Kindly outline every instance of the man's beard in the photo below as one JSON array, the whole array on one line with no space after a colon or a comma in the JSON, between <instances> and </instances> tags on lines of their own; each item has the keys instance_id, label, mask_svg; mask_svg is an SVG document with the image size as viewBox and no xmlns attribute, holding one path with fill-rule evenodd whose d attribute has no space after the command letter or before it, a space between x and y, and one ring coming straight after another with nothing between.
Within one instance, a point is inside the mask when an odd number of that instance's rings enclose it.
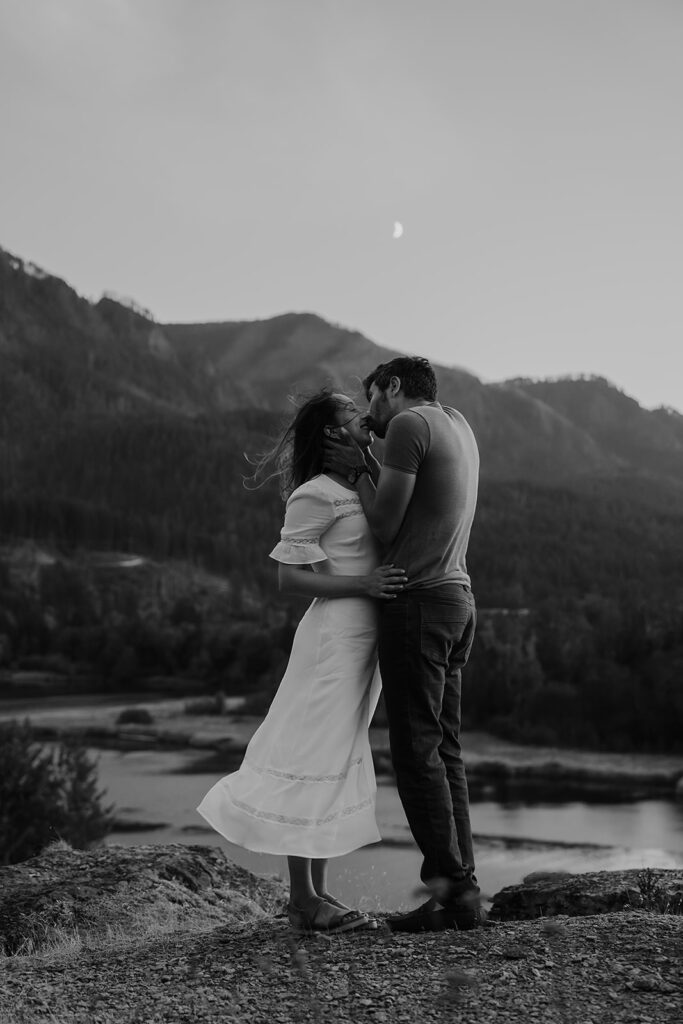
<instances>
[{"instance_id":1,"label":"man's beard","mask_svg":"<svg viewBox=\"0 0 683 1024\"><path fill-rule=\"evenodd\" d=\"M377 423L375 420L368 418L366 421L368 427L375 436L382 439L386 436L386 425Z\"/></svg>"}]
</instances>

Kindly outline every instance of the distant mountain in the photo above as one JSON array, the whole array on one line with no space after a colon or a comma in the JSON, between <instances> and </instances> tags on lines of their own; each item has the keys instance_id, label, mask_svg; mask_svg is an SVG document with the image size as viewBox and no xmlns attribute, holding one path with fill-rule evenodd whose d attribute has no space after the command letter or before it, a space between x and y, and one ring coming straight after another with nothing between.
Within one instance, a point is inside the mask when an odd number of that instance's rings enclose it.
<instances>
[{"instance_id":1,"label":"distant mountain","mask_svg":"<svg viewBox=\"0 0 683 1024\"><path fill-rule=\"evenodd\" d=\"M22 444L39 425L58 417L158 414L191 418L245 408L279 411L292 409L287 396L305 393L327 382L343 391L358 392L362 376L377 364L400 354L310 313L289 313L263 321L159 325L136 309L107 297L92 305L61 280L0 249L0 427L5 444ZM594 479L618 479L633 474L663 477L668 483L683 484L683 417L669 410L646 411L604 380L536 382L521 380L487 386L465 370L436 366L442 402L458 406L470 421L481 445L483 476L501 480L526 479L547 483Z\"/></svg>"},{"instance_id":2,"label":"distant mountain","mask_svg":"<svg viewBox=\"0 0 683 1024\"><path fill-rule=\"evenodd\" d=\"M201 412L204 393L194 390L185 372L164 341L161 330L140 315L106 298L93 306L60 279L46 274L0 249L0 399L3 433L63 414L98 413L130 413L157 408L184 414Z\"/></svg>"},{"instance_id":3,"label":"distant mountain","mask_svg":"<svg viewBox=\"0 0 683 1024\"><path fill-rule=\"evenodd\" d=\"M683 481L683 416L672 409L660 408L652 411L643 409L635 400L617 389L602 377L588 377L547 381L532 381L521 379L509 382L510 386L538 400L590 435L604 453L652 477L661 476Z\"/></svg>"},{"instance_id":4,"label":"distant mountain","mask_svg":"<svg viewBox=\"0 0 683 1024\"><path fill-rule=\"evenodd\" d=\"M375 366L401 353L380 347L357 332L351 332L311 314L287 314L266 321L199 325L165 325L162 331L193 382L209 384L208 404L222 409L248 405L271 409L289 408L288 395L305 393L327 382L347 393L358 393L362 377ZM511 385L484 385L478 378L462 370L436 366L441 402L457 406L471 422L481 447L484 474L499 479L529 478L562 479L577 475L616 474L622 467L621 459L603 451L587 432L538 399Z\"/></svg>"}]
</instances>

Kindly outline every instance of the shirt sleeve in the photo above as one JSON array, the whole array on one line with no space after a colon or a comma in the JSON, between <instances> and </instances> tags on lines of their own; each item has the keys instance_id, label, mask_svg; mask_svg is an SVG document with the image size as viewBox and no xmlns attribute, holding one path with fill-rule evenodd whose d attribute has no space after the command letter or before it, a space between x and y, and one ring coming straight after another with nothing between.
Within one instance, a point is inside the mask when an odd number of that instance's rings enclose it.
<instances>
[{"instance_id":1,"label":"shirt sleeve","mask_svg":"<svg viewBox=\"0 0 683 1024\"><path fill-rule=\"evenodd\" d=\"M319 491L302 487L293 493L288 500L286 507L285 518L280 541L268 556L281 563L295 565L310 564L326 560L327 556L320 544L320 538L335 520L335 509L331 499Z\"/></svg>"},{"instance_id":2,"label":"shirt sleeve","mask_svg":"<svg viewBox=\"0 0 683 1024\"><path fill-rule=\"evenodd\" d=\"M430 438L429 426L423 417L409 409L396 416L390 421L386 437L383 465L392 468L411 474L416 474L428 450Z\"/></svg>"}]
</instances>

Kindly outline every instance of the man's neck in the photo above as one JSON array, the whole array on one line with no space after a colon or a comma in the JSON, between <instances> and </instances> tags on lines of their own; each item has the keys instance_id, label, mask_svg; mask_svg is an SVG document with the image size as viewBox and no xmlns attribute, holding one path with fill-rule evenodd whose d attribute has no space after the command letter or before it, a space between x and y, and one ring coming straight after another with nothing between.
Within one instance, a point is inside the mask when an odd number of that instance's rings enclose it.
<instances>
[{"instance_id":1,"label":"man's neck","mask_svg":"<svg viewBox=\"0 0 683 1024\"><path fill-rule=\"evenodd\" d=\"M409 398L403 397L401 407L399 411L403 411L420 406L431 405L435 403L425 398L415 398L413 397Z\"/></svg>"}]
</instances>

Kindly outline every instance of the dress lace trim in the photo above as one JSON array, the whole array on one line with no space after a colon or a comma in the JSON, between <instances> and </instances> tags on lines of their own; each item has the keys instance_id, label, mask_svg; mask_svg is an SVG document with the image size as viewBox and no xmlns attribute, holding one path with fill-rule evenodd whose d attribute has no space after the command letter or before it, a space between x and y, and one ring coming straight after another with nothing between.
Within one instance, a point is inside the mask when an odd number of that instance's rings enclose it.
<instances>
[{"instance_id":1,"label":"dress lace trim","mask_svg":"<svg viewBox=\"0 0 683 1024\"><path fill-rule=\"evenodd\" d=\"M359 508L346 511L340 513L336 516L336 520L339 520L348 517L360 515L364 515L362 508Z\"/></svg>"},{"instance_id":2,"label":"dress lace trim","mask_svg":"<svg viewBox=\"0 0 683 1024\"><path fill-rule=\"evenodd\" d=\"M352 504L360 504L360 499L357 495L352 497L341 499L335 499L334 502L335 507L343 505Z\"/></svg>"},{"instance_id":3,"label":"dress lace trim","mask_svg":"<svg viewBox=\"0 0 683 1024\"><path fill-rule=\"evenodd\" d=\"M250 769L259 774L266 774L281 779L308 783L331 782L336 782L347 778L350 770L363 762L363 757L361 756L350 761L341 772L332 774L318 775L301 775L260 766L245 757L244 763L248 765Z\"/></svg>"},{"instance_id":4,"label":"dress lace trim","mask_svg":"<svg viewBox=\"0 0 683 1024\"><path fill-rule=\"evenodd\" d=\"M348 806L323 818L314 818L294 817L260 810L245 802L231 796L232 804L252 817L267 821L305 828L313 828L323 826L341 818L345 818L355 814L373 805L373 799L369 797L357 804Z\"/></svg>"},{"instance_id":5,"label":"dress lace trim","mask_svg":"<svg viewBox=\"0 0 683 1024\"><path fill-rule=\"evenodd\" d=\"M281 543L295 545L319 544L319 537L313 538L290 538L286 537L282 539Z\"/></svg>"}]
</instances>

